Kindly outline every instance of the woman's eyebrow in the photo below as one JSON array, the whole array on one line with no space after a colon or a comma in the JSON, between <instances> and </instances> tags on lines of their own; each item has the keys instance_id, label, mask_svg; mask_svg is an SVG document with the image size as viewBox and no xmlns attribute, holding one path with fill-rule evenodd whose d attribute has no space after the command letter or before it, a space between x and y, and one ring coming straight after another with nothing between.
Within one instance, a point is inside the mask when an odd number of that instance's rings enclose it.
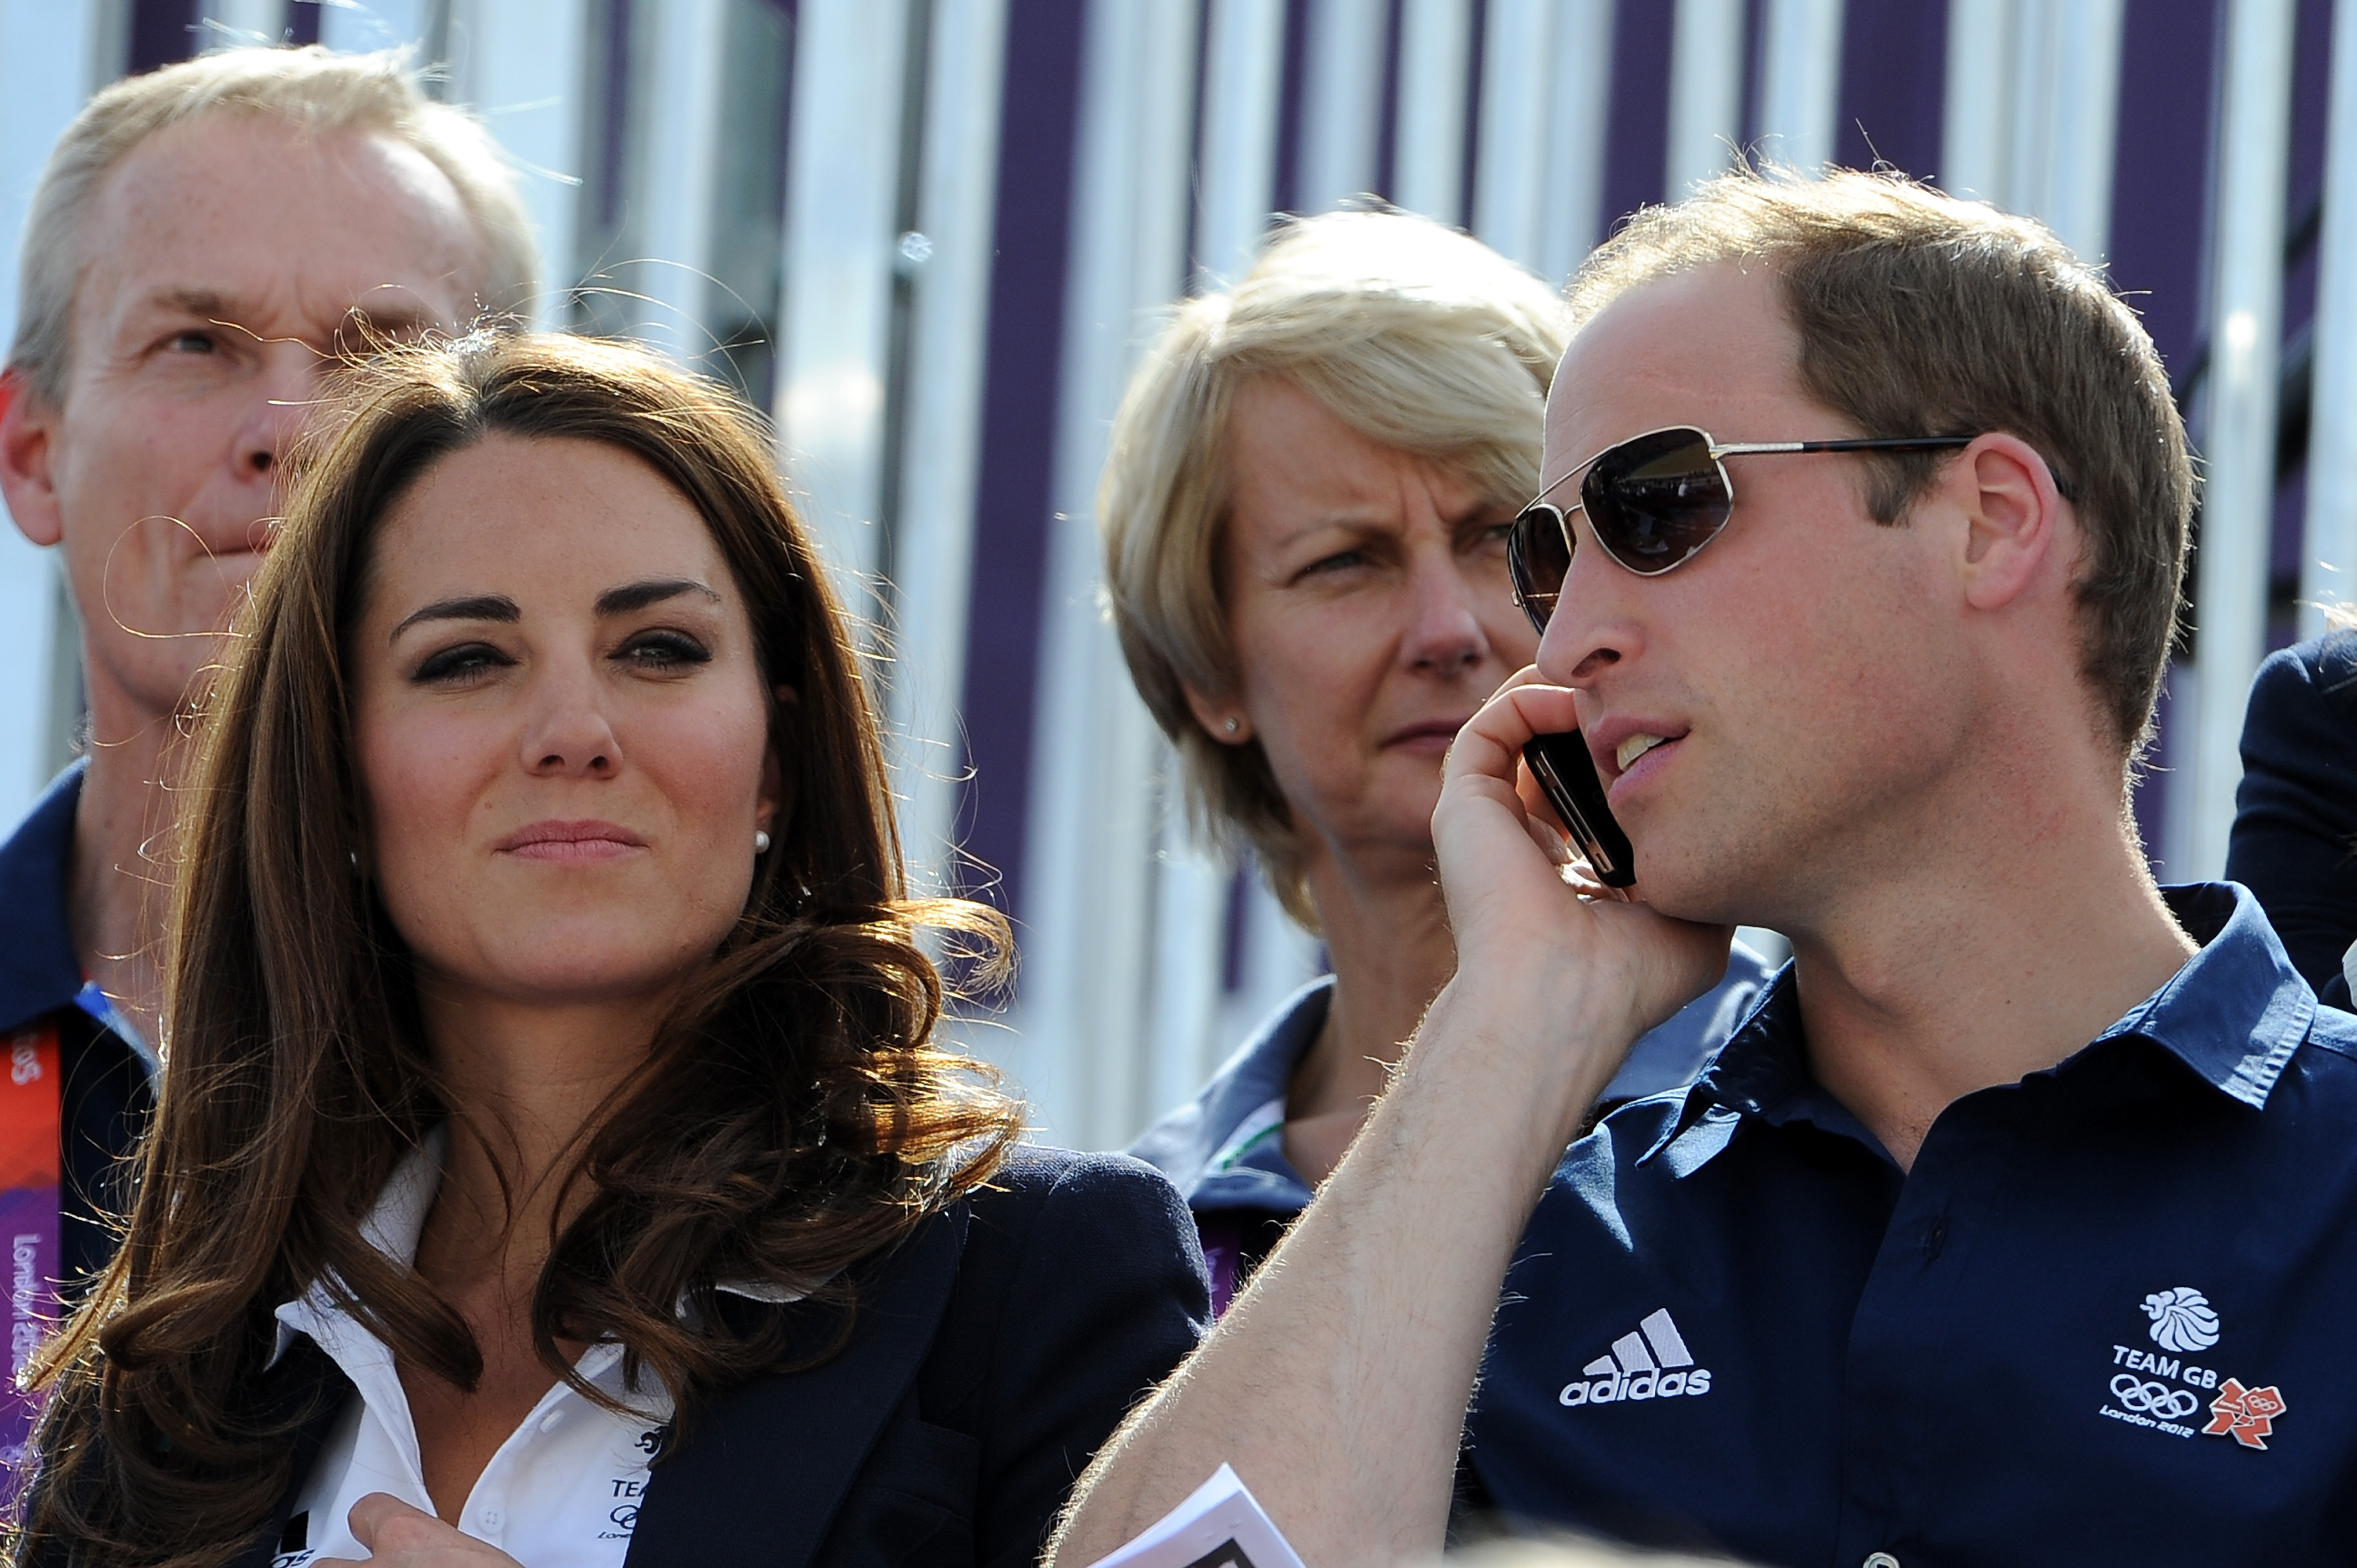
<instances>
[{"instance_id":1,"label":"woman's eyebrow","mask_svg":"<svg viewBox=\"0 0 2357 1568\"><path fill-rule=\"evenodd\" d=\"M707 584L696 579L675 578L644 580L614 587L600 595L596 602L596 613L601 617L627 614L683 594L700 594L716 604L722 596Z\"/></svg>"},{"instance_id":2,"label":"woman's eyebrow","mask_svg":"<svg viewBox=\"0 0 2357 1568\"><path fill-rule=\"evenodd\" d=\"M499 594L455 597L434 602L415 611L396 625L388 638L389 642L396 639L414 625L428 621L452 619L490 621L510 624L521 621L521 607L511 599Z\"/></svg>"}]
</instances>

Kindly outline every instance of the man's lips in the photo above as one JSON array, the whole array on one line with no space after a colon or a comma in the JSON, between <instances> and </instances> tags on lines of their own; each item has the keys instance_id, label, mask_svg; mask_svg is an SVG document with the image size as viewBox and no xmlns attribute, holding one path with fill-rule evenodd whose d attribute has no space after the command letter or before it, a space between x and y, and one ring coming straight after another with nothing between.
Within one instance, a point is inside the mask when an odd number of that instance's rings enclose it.
<instances>
[{"instance_id":1,"label":"man's lips","mask_svg":"<svg viewBox=\"0 0 2357 1568\"><path fill-rule=\"evenodd\" d=\"M1620 718L1601 723L1583 732L1609 798L1618 794L1624 783L1632 783L1665 766L1686 735L1684 728L1664 720Z\"/></svg>"},{"instance_id":2,"label":"man's lips","mask_svg":"<svg viewBox=\"0 0 2357 1568\"><path fill-rule=\"evenodd\" d=\"M561 863L583 863L617 858L647 847L641 836L620 825L599 820L547 820L516 829L494 843L493 850L520 858Z\"/></svg>"}]
</instances>

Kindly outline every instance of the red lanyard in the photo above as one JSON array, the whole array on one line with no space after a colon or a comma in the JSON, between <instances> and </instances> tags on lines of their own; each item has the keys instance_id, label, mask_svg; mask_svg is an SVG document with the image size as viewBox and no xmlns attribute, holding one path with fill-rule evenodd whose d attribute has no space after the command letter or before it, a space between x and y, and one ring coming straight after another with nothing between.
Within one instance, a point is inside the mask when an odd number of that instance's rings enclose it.
<instances>
[{"instance_id":1,"label":"red lanyard","mask_svg":"<svg viewBox=\"0 0 2357 1568\"><path fill-rule=\"evenodd\" d=\"M0 1464L13 1469L20 1466L40 1402L18 1385L43 1337L58 1322L57 1282L62 1274L60 1204L61 1059L57 1022L49 1017L9 1037L5 1072L0 1072L0 1244L5 1244L8 1290L8 1365L12 1375L0 1389Z\"/></svg>"}]
</instances>

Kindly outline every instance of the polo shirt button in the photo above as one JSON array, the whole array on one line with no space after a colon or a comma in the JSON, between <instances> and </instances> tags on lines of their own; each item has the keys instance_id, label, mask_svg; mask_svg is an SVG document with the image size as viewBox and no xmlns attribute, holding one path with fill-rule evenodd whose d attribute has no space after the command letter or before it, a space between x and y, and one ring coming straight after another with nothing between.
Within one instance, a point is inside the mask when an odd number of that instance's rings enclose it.
<instances>
[{"instance_id":1,"label":"polo shirt button","mask_svg":"<svg viewBox=\"0 0 2357 1568\"><path fill-rule=\"evenodd\" d=\"M497 1531L502 1524L502 1515L498 1509L483 1509L479 1515L479 1526L487 1530ZM1890 1568L1897 1568L1894 1562Z\"/></svg>"},{"instance_id":2,"label":"polo shirt button","mask_svg":"<svg viewBox=\"0 0 2357 1568\"><path fill-rule=\"evenodd\" d=\"M1889 1553L1878 1551L1868 1555L1863 1562L1862 1568L1902 1568L1900 1560Z\"/></svg>"}]
</instances>

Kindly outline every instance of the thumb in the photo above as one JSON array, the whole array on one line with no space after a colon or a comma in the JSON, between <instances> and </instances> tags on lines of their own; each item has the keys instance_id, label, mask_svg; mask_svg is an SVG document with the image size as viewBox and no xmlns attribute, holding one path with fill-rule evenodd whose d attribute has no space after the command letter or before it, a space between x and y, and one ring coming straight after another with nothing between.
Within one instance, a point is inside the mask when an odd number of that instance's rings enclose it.
<instances>
[{"instance_id":1,"label":"thumb","mask_svg":"<svg viewBox=\"0 0 2357 1568\"><path fill-rule=\"evenodd\" d=\"M352 1536L374 1555L384 1556L388 1552L430 1546L458 1532L447 1523L386 1493L377 1492L364 1496L350 1509L347 1521Z\"/></svg>"}]
</instances>

